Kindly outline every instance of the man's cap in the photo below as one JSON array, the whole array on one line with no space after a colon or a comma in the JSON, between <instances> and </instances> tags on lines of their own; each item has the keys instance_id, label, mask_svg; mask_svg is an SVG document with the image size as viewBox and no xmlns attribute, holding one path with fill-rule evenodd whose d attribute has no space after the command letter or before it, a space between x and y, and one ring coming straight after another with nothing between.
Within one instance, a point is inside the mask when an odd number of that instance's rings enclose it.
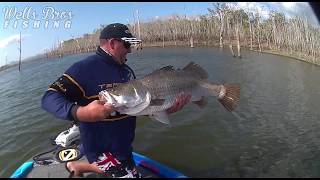
<instances>
[{"instance_id":1,"label":"man's cap","mask_svg":"<svg viewBox=\"0 0 320 180\"><path fill-rule=\"evenodd\" d=\"M142 42L142 41L138 39L132 35L129 29L126 25L118 23L112 23L114 24L110 24L103 29L100 34L100 39L118 38L130 43L131 44L138 44Z\"/></svg>"}]
</instances>

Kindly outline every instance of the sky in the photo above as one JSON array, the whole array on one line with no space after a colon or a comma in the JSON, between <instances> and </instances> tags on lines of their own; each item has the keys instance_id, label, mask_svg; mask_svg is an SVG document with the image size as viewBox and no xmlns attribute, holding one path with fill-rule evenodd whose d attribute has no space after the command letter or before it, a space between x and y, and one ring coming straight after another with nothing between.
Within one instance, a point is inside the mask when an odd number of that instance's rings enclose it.
<instances>
[{"instance_id":1,"label":"sky","mask_svg":"<svg viewBox=\"0 0 320 180\"><path fill-rule=\"evenodd\" d=\"M81 36L86 33L91 33L102 25L105 25L116 22L127 24L133 24L135 11L139 10L139 18L142 22L154 19L158 17L168 17L173 14L192 16L197 15L204 15L208 13L207 8L213 8L213 2L50 2L46 3L34 2L4 2L0 4L0 67L6 64L19 60L19 40L21 31L22 47L22 59L24 59L44 52L55 44L62 41ZM307 17L310 22L314 24L319 25L312 10L307 3L303 2L242 2L232 4L236 8L245 8L251 11L258 10L266 19L270 10L276 10L284 13L288 17L293 17L296 15Z\"/></svg>"}]
</instances>

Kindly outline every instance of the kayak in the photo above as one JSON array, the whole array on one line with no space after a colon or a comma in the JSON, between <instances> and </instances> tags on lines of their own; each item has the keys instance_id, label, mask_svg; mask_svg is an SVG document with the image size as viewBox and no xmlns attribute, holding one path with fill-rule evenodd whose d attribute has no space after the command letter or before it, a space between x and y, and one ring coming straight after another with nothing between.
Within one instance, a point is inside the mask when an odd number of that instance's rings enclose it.
<instances>
[{"instance_id":1,"label":"kayak","mask_svg":"<svg viewBox=\"0 0 320 180\"><path fill-rule=\"evenodd\" d=\"M65 178L69 177L69 173L65 167L65 162L63 162L57 152L61 152L64 150L68 150L69 146L64 148L60 146L55 146L55 148L47 152L45 152L35 156L29 160L25 162L13 172L10 178ZM133 152L133 158L139 172L143 178L186 178L188 177L176 170L154 160L144 155L140 154L136 152ZM77 127L73 126L73 127L61 133L55 140L56 144L61 144L59 140L63 139L65 145L70 145L68 139L76 140L78 136L79 131L75 131ZM92 178L101 177L101 175L94 173L85 173L83 177ZM80 161L86 160L85 156L81 155L75 160ZM47 156L44 158L40 158L40 156L45 154L51 154L51 156ZM79 150L78 154L81 154Z\"/></svg>"},{"instance_id":2,"label":"kayak","mask_svg":"<svg viewBox=\"0 0 320 180\"><path fill-rule=\"evenodd\" d=\"M55 177L59 178L68 177L69 173L65 168L64 163L53 164L47 165L38 165L33 161L28 161L24 163L17 169L14 172L9 178L51 178ZM137 166L137 167L143 178L187 178L186 176L179 172L145 156L134 152L133 154L134 160ZM99 176L93 173L88 173L84 176L89 178Z\"/></svg>"}]
</instances>

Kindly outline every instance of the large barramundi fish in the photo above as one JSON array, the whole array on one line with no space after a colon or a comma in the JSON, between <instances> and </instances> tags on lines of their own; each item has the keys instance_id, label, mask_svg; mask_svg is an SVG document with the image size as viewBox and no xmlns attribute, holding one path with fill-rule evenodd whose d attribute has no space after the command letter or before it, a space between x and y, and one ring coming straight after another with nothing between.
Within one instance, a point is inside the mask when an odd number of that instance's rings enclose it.
<instances>
[{"instance_id":1,"label":"large barramundi fish","mask_svg":"<svg viewBox=\"0 0 320 180\"><path fill-rule=\"evenodd\" d=\"M169 124L169 120L166 111L167 109L172 107L177 97L183 93L187 94L191 94L191 101L203 108L206 103L206 97L213 96L229 111L233 111L238 103L240 94L240 86L233 84L215 84L208 82L208 75L206 71L198 65L192 62L191 62L182 69L175 69L171 66L167 66L157 70L147 75L141 79L135 79L125 83L119 84L112 88L100 92L99 97L100 101L103 101L114 106L115 110L122 114L125 114L134 116L147 115L163 123Z\"/></svg>"}]
</instances>

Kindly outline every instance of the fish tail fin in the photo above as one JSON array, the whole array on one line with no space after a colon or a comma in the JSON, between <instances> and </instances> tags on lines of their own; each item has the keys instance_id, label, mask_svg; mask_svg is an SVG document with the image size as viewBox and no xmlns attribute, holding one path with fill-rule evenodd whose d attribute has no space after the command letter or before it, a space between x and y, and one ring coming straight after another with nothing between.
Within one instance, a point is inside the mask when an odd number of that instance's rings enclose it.
<instances>
[{"instance_id":1,"label":"fish tail fin","mask_svg":"<svg viewBox=\"0 0 320 180\"><path fill-rule=\"evenodd\" d=\"M218 101L229 111L233 111L236 107L239 101L240 97L240 86L235 84L224 84L223 87L220 92L218 97Z\"/></svg>"}]
</instances>

